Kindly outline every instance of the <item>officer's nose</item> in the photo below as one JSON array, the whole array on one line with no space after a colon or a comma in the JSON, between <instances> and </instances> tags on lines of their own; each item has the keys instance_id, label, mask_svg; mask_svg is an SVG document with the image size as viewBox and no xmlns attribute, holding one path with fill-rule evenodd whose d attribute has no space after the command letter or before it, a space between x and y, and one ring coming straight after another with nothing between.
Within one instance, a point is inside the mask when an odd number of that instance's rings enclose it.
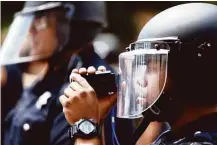
<instances>
[{"instance_id":1,"label":"officer's nose","mask_svg":"<svg viewBox=\"0 0 217 145\"><path fill-rule=\"evenodd\" d=\"M148 85L148 80L146 75L144 78L144 80L143 87L147 87Z\"/></svg>"},{"instance_id":2,"label":"officer's nose","mask_svg":"<svg viewBox=\"0 0 217 145\"><path fill-rule=\"evenodd\" d=\"M148 80L147 73L145 71L144 74L140 81L143 83L143 87L146 88L148 85Z\"/></svg>"}]
</instances>

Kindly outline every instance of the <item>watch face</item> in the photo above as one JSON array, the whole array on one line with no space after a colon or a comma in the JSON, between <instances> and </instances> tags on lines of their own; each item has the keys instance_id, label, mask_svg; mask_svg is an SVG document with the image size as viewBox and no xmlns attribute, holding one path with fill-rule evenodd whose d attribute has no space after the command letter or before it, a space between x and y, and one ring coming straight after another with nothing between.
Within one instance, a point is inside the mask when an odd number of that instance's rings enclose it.
<instances>
[{"instance_id":1,"label":"watch face","mask_svg":"<svg viewBox=\"0 0 217 145\"><path fill-rule=\"evenodd\" d=\"M88 134L94 131L95 129L95 127L91 122L87 121L83 121L79 126L79 128L83 133Z\"/></svg>"}]
</instances>

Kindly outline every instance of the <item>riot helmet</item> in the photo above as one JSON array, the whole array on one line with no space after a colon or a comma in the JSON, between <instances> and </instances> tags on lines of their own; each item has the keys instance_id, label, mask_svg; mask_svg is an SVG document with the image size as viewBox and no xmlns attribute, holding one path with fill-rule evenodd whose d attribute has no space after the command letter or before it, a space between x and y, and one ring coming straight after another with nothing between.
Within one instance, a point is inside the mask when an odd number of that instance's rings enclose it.
<instances>
[{"instance_id":1,"label":"riot helmet","mask_svg":"<svg viewBox=\"0 0 217 145\"><path fill-rule=\"evenodd\" d=\"M139 35L137 41L129 45L127 49L128 51L119 55L119 71L120 75L117 108L117 116L123 118L134 118L143 116L142 114L148 110L159 116L160 120L168 117L175 119L177 114L181 113L186 105L197 106L203 106L217 103L217 95L216 91L217 73L216 69L217 55L217 6L212 4L202 3L189 3L172 7L160 13L154 17L144 26Z\"/></svg>"},{"instance_id":2,"label":"riot helmet","mask_svg":"<svg viewBox=\"0 0 217 145\"><path fill-rule=\"evenodd\" d=\"M87 2L89 1L81 2L74 2L42 1L27 1L24 5L23 9L19 12L14 15L14 19L11 25L7 36L3 44L1 54L1 65L9 64L27 62L48 58L64 51L80 49L86 44L93 40L94 38L99 32L101 28L107 25L106 17L105 4L104 2Z\"/></svg>"}]
</instances>

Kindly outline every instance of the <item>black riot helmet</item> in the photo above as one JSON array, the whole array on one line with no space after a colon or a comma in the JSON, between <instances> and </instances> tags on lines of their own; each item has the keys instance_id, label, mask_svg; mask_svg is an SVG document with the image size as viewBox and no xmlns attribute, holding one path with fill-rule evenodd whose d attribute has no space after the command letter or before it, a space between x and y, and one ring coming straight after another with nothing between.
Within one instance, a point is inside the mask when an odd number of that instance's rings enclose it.
<instances>
[{"instance_id":1,"label":"black riot helmet","mask_svg":"<svg viewBox=\"0 0 217 145\"><path fill-rule=\"evenodd\" d=\"M23 9L19 12L15 14L15 17L8 34L3 45L1 55L1 64L9 64L14 63L29 62L35 60L46 58L55 55L68 49L74 50L79 49L90 42L99 32L102 28L107 26L106 15L105 3L98 1L71 1L62 2L54 1L27 1L24 5ZM42 52L38 51L41 49L45 50Z\"/></svg>"},{"instance_id":2,"label":"black riot helmet","mask_svg":"<svg viewBox=\"0 0 217 145\"><path fill-rule=\"evenodd\" d=\"M204 106L217 104L217 89L216 85L217 81L217 26L217 6L212 4L202 3L189 3L172 7L160 13L154 17L144 26L139 35L137 41L131 44L127 49L129 51L122 53L119 57L120 73L118 105L118 117L131 118L140 117L147 110L151 110L153 113L158 115L161 120L168 117L174 120L179 113L181 113L186 106Z\"/></svg>"},{"instance_id":3,"label":"black riot helmet","mask_svg":"<svg viewBox=\"0 0 217 145\"><path fill-rule=\"evenodd\" d=\"M92 21L93 22L98 23L104 26L107 26L106 14L105 7L105 3L103 2L88 2L68 1L64 2L50 1L27 1L24 5L24 7L21 12L22 13L30 13L39 12L61 7L65 8L69 8L69 6L71 6L75 9L76 7L76 11L73 13L71 13L70 17L74 20Z\"/></svg>"}]
</instances>

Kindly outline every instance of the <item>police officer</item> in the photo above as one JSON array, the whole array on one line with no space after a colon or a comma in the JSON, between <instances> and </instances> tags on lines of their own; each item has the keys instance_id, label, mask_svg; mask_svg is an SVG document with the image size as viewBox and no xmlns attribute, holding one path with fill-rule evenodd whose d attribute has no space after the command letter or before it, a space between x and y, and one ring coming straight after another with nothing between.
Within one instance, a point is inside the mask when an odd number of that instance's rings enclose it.
<instances>
[{"instance_id":1,"label":"police officer","mask_svg":"<svg viewBox=\"0 0 217 145\"><path fill-rule=\"evenodd\" d=\"M217 6L212 4L200 3L189 3L170 8L160 13L150 20L143 28L140 33L137 41L133 43L127 48L128 52L120 53L119 60L119 65L120 75L117 105L117 117L133 118L143 116L146 111L152 112L153 116L152 120L165 121L170 123L171 129L161 134L152 144L217 144L217 138L216 134L217 128L217 108L216 85L214 85L217 81L217 70L215 69L217 60L217 18ZM71 124L73 129L79 130L79 133L72 131L75 142L79 144L89 142L96 144L100 144L97 135L93 132L98 130L100 120L104 118L111 105L115 103L116 95L109 97L105 101L97 100L93 89L85 79L76 73L72 72L71 77L74 81L70 84L70 88L66 89L65 94L60 97L60 99L67 121ZM93 107L87 112L85 107L91 108L91 106L82 102L85 97L100 107ZM80 128L85 123L92 124L92 129ZM84 131L92 132L92 136L88 140L83 138L89 135ZM89 70L88 73L94 73L94 71ZM80 112L74 110L79 108ZM74 106L75 102L77 106Z\"/></svg>"},{"instance_id":2,"label":"police officer","mask_svg":"<svg viewBox=\"0 0 217 145\"><path fill-rule=\"evenodd\" d=\"M15 144L17 145L22 144L69 144L68 131L69 125L68 125L62 112L62 108L58 100L58 95L65 82L67 85L68 77L68 70L77 67L88 65L88 66L92 65L96 67L100 65L106 65L106 63L97 56L93 51L91 42L94 38L106 24L105 13L105 6L103 2L48 2L30 1L25 3L23 10L16 14L15 18L12 24L8 35L3 46L1 57L1 64L6 65L16 63L21 64L22 68L24 63L42 61L46 62L46 64L43 71L36 69L40 75L31 87L25 89L22 93L15 107L10 111L5 120L4 129L4 145ZM106 143L111 144L111 128L107 127L110 129L106 131ZM105 122L105 126L111 125L109 117L107 123ZM79 53L80 57L73 55ZM87 56L85 52L90 53Z\"/></svg>"}]
</instances>

